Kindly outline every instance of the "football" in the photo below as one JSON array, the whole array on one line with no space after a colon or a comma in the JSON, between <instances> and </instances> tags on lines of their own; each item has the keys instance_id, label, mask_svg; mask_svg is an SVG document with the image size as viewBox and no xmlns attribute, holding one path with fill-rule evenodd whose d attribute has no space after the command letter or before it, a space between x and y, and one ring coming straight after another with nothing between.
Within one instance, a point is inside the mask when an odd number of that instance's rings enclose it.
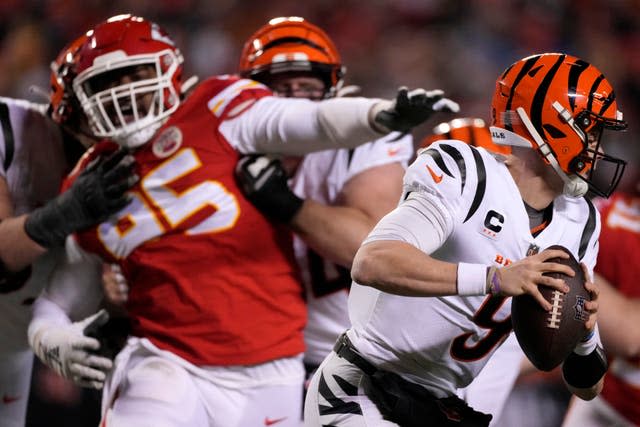
<instances>
[{"instance_id":1,"label":"football","mask_svg":"<svg viewBox=\"0 0 640 427\"><path fill-rule=\"evenodd\" d=\"M575 277L570 277L562 273L545 273L545 275L563 279L570 288L569 292L565 294L551 288L540 286L540 290L545 299L552 304L552 308L549 312L545 311L531 295L525 294L512 298L511 314L512 324L516 337L524 353L537 369L545 371L550 371L563 362L586 333L585 322L588 318L588 314L584 309L584 303L591 300L590 295L584 286L585 276L579 263L567 248L559 245L553 245L547 249L562 249L570 255L569 259L553 258L548 261L567 265L575 271Z\"/></svg>"}]
</instances>

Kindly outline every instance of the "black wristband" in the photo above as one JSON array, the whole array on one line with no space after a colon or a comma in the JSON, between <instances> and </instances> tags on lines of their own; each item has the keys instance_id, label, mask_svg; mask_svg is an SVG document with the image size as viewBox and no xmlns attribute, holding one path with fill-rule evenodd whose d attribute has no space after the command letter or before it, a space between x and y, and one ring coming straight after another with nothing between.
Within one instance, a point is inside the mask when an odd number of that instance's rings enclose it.
<instances>
[{"instance_id":1,"label":"black wristband","mask_svg":"<svg viewBox=\"0 0 640 427\"><path fill-rule=\"evenodd\" d=\"M67 228L69 218L65 218L58 205L58 200L57 198L50 201L42 207L31 212L26 219L24 225L24 229L27 235L38 244L46 248L50 248L64 245L66 237L72 231Z\"/></svg>"},{"instance_id":2,"label":"black wristband","mask_svg":"<svg viewBox=\"0 0 640 427\"><path fill-rule=\"evenodd\" d=\"M564 379L570 385L577 388L588 388L594 385L603 377L607 370L608 365L605 353L601 346L597 346L589 355L581 356L573 352L565 359L562 369Z\"/></svg>"}]
</instances>

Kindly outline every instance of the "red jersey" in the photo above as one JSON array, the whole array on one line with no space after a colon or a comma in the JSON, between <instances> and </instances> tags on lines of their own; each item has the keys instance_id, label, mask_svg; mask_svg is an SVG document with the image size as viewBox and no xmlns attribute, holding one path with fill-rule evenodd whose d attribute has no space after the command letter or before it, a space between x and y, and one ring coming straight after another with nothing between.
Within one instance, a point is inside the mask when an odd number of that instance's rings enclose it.
<instances>
[{"instance_id":1,"label":"red jersey","mask_svg":"<svg viewBox=\"0 0 640 427\"><path fill-rule=\"evenodd\" d=\"M302 289L292 251L291 236L286 228L273 225L245 199L235 181L234 171L239 155L220 132L219 127L224 120L246 113L257 99L272 94L267 88L254 82L244 85L235 77L217 78L201 83L149 142L134 152L140 182L130 191L133 201L110 220L75 236L83 250L97 254L107 261L120 263L131 290L126 307L133 321L133 335L150 339L157 347L170 351L197 365L226 365L255 364L303 352L302 332L306 318ZM101 144L93 152L105 149Z\"/></svg>"},{"instance_id":2,"label":"red jersey","mask_svg":"<svg viewBox=\"0 0 640 427\"><path fill-rule=\"evenodd\" d=\"M640 298L640 286L637 281L640 276L640 198L618 193L607 200L601 202L600 209L602 221L602 228L599 241L600 247L597 263L595 270L605 278L624 295L630 298ZM619 412L636 425L640 425L640 360L622 360L614 359L611 364L606 378L601 396Z\"/></svg>"}]
</instances>

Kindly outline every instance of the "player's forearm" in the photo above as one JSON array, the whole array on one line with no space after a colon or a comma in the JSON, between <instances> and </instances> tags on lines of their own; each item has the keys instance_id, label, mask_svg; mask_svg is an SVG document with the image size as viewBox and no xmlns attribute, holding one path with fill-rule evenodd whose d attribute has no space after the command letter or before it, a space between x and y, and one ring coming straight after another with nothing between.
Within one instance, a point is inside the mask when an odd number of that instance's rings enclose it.
<instances>
[{"instance_id":1,"label":"player's forearm","mask_svg":"<svg viewBox=\"0 0 640 427\"><path fill-rule=\"evenodd\" d=\"M636 298L628 298L615 289L603 278L597 274L593 277L600 289L599 302L601 308L598 312L598 322L601 336L606 352L611 355L626 358L633 358L640 357L640 328L633 327L627 328L621 328L620 325L636 325L640 324L640 299Z\"/></svg>"},{"instance_id":2,"label":"player's forearm","mask_svg":"<svg viewBox=\"0 0 640 427\"><path fill-rule=\"evenodd\" d=\"M580 399L588 401L593 399L600 394L602 390L604 382L604 377L602 377L596 384L590 387L586 388L580 388L574 387L569 384L565 381L565 385L569 391Z\"/></svg>"},{"instance_id":3,"label":"player's forearm","mask_svg":"<svg viewBox=\"0 0 640 427\"><path fill-rule=\"evenodd\" d=\"M373 219L357 209L343 206L332 206L324 205L308 198L300 210L292 219L290 225L292 229L310 248L323 257L345 267L350 268L356 252L364 239L376 223Z\"/></svg>"},{"instance_id":4,"label":"player's forearm","mask_svg":"<svg viewBox=\"0 0 640 427\"><path fill-rule=\"evenodd\" d=\"M356 254L351 272L353 280L362 285L370 286L389 293L407 296L434 296L453 295L457 294L457 265L432 258L413 246L405 242L389 240L377 240L363 245Z\"/></svg>"},{"instance_id":5,"label":"player's forearm","mask_svg":"<svg viewBox=\"0 0 640 427\"><path fill-rule=\"evenodd\" d=\"M352 148L378 138L384 134L374 129L369 117L371 109L379 100L360 98L340 98L316 102L300 99L283 99L267 97L260 100L248 111L237 118L223 122L220 129L230 143L243 153L277 153L287 155L302 155L315 151L338 148Z\"/></svg>"},{"instance_id":6,"label":"player's forearm","mask_svg":"<svg viewBox=\"0 0 640 427\"><path fill-rule=\"evenodd\" d=\"M46 252L46 248L44 248L32 240L26 233L24 229L24 223L27 215L21 215L23 216L7 218L0 222L0 258L6 269L12 272L20 271L32 263L38 257Z\"/></svg>"}]
</instances>

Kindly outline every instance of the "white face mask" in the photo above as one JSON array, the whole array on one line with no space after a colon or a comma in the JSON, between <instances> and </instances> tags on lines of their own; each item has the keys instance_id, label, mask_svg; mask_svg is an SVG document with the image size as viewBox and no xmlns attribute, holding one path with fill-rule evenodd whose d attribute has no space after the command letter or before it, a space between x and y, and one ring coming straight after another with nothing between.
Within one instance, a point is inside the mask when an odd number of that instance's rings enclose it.
<instances>
[{"instance_id":1,"label":"white face mask","mask_svg":"<svg viewBox=\"0 0 640 427\"><path fill-rule=\"evenodd\" d=\"M172 80L183 59L173 51L168 49L157 53L127 56L124 52L118 51L96 58L94 65L81 73L74 81L74 90L87 117L92 131L97 138L111 139L123 146L133 148L148 142L171 114L180 106L180 96ZM90 88L95 79L115 70L126 68L133 69L137 66L151 67L153 77L137 79L133 78L114 86L99 89L94 92ZM148 105L140 103L144 97Z\"/></svg>"}]
</instances>

